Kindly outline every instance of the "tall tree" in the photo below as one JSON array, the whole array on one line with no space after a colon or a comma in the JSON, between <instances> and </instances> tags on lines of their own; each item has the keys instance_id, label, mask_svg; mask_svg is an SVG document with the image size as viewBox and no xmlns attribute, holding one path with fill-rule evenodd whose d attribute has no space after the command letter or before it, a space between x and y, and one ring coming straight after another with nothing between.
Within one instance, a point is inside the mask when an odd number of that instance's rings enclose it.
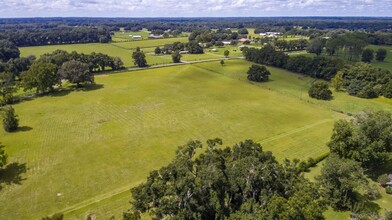
<instances>
[{"instance_id":1,"label":"tall tree","mask_svg":"<svg viewBox=\"0 0 392 220\"><path fill-rule=\"evenodd\" d=\"M8 104L12 104L13 100L13 92L14 94L17 90L17 89L14 82L14 78L12 74L11 73L3 72L4 73L0 73L0 92L1 98L0 105Z\"/></svg>"},{"instance_id":2,"label":"tall tree","mask_svg":"<svg viewBox=\"0 0 392 220\"><path fill-rule=\"evenodd\" d=\"M339 158L339 156L333 153L326 159L324 164L321 169L321 175L316 177L321 187L321 189L328 203L334 208L340 210L346 210L352 207L356 202L356 191L367 184L367 181L365 177L364 172L359 163L355 161L349 159L345 159Z\"/></svg>"},{"instance_id":3,"label":"tall tree","mask_svg":"<svg viewBox=\"0 0 392 220\"><path fill-rule=\"evenodd\" d=\"M181 61L181 55L179 51L180 50L176 50L172 55L172 59L173 63L180 63Z\"/></svg>"},{"instance_id":4,"label":"tall tree","mask_svg":"<svg viewBox=\"0 0 392 220\"><path fill-rule=\"evenodd\" d=\"M362 52L362 59L360 59L364 62L369 63L374 59L374 51L371 49L368 48L366 49Z\"/></svg>"},{"instance_id":5,"label":"tall tree","mask_svg":"<svg viewBox=\"0 0 392 220\"><path fill-rule=\"evenodd\" d=\"M156 47L154 51L156 55L162 54L160 53L162 52L159 46L157 47Z\"/></svg>"},{"instance_id":6,"label":"tall tree","mask_svg":"<svg viewBox=\"0 0 392 220\"><path fill-rule=\"evenodd\" d=\"M381 62L384 61L387 55L387 50L383 48L381 48L377 50L376 53L376 60Z\"/></svg>"},{"instance_id":7,"label":"tall tree","mask_svg":"<svg viewBox=\"0 0 392 220\"><path fill-rule=\"evenodd\" d=\"M18 116L15 113L15 111L13 107L12 106L8 106L4 108L3 125L3 127L6 132L10 132L14 131L18 128L19 122Z\"/></svg>"},{"instance_id":8,"label":"tall tree","mask_svg":"<svg viewBox=\"0 0 392 220\"><path fill-rule=\"evenodd\" d=\"M11 59L14 58L19 58L20 54L20 52L18 48L15 44L8 40L0 40L0 61L6 62Z\"/></svg>"},{"instance_id":9,"label":"tall tree","mask_svg":"<svg viewBox=\"0 0 392 220\"><path fill-rule=\"evenodd\" d=\"M145 54L139 49L141 48L137 48L135 52L133 52L132 57L134 61L134 64L138 66L139 67L145 67L147 66L147 62L145 56Z\"/></svg>"},{"instance_id":10,"label":"tall tree","mask_svg":"<svg viewBox=\"0 0 392 220\"><path fill-rule=\"evenodd\" d=\"M224 56L227 58L229 56L230 52L227 50L224 51Z\"/></svg>"},{"instance_id":11,"label":"tall tree","mask_svg":"<svg viewBox=\"0 0 392 220\"><path fill-rule=\"evenodd\" d=\"M59 74L62 79L66 79L67 80L71 83L76 83L79 88L81 83L94 83L94 76L89 70L89 66L86 64L79 61L72 60L64 63L58 71Z\"/></svg>"},{"instance_id":12,"label":"tall tree","mask_svg":"<svg viewBox=\"0 0 392 220\"><path fill-rule=\"evenodd\" d=\"M379 111L377 112L366 112L355 116L351 121L341 120L337 121L334 126L332 135L328 146L331 152L336 154L343 158L351 159L359 162L364 167L368 169L375 169L387 161L389 157L389 152L392 152L392 117L390 113Z\"/></svg>"},{"instance_id":13,"label":"tall tree","mask_svg":"<svg viewBox=\"0 0 392 220\"><path fill-rule=\"evenodd\" d=\"M317 37L319 38L315 38L310 41L306 49L307 51L307 52L316 54L318 56L322 53L323 49L325 46L326 41L324 39Z\"/></svg>"},{"instance_id":14,"label":"tall tree","mask_svg":"<svg viewBox=\"0 0 392 220\"><path fill-rule=\"evenodd\" d=\"M7 163L7 160L8 156L5 151L4 148L5 146L0 143L0 169L4 167Z\"/></svg>"},{"instance_id":15,"label":"tall tree","mask_svg":"<svg viewBox=\"0 0 392 220\"><path fill-rule=\"evenodd\" d=\"M124 68L124 64L120 57L112 57L112 61L110 62L110 66L112 69L113 70L119 70L123 68Z\"/></svg>"},{"instance_id":16,"label":"tall tree","mask_svg":"<svg viewBox=\"0 0 392 220\"><path fill-rule=\"evenodd\" d=\"M331 81L331 85L334 89L335 87L335 91L340 91L343 87L343 72L339 71L332 79Z\"/></svg>"},{"instance_id":17,"label":"tall tree","mask_svg":"<svg viewBox=\"0 0 392 220\"><path fill-rule=\"evenodd\" d=\"M55 65L51 63L41 62L36 62L31 65L31 66L29 70L24 72L21 74L22 80L22 85L25 91L26 90L30 90L35 88L38 94L39 93L43 93L54 90L54 86L59 84L61 83L59 75L57 73L57 69Z\"/></svg>"}]
</instances>

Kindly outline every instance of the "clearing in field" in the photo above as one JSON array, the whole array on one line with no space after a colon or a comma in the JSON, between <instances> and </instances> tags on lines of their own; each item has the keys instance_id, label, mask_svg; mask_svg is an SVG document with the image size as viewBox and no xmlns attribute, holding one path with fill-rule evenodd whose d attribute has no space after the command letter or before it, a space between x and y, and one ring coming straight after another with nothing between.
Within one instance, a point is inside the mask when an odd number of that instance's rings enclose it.
<instances>
[{"instance_id":1,"label":"clearing in field","mask_svg":"<svg viewBox=\"0 0 392 220\"><path fill-rule=\"evenodd\" d=\"M0 218L23 219L37 219L49 214L61 211L65 213L67 219L84 219L88 213L96 213L99 219L106 219L113 215L118 216L129 207L129 188L143 181L150 171L166 164L173 158L176 147L191 139L198 139L204 142L209 138L222 137L226 146L248 138L261 142L264 149L273 151L274 155L281 160L287 157L305 159L327 152L325 144L329 138L334 121L345 116L322 106L299 100L295 95L289 95L277 88L285 84L279 84L279 76L286 73L272 68L272 81L259 86L242 80L251 64L245 61L227 61L223 67L217 62L189 65L96 76L97 85L85 91L65 91L23 102L14 106L20 118L20 125L25 129L15 133L6 133L0 130L1 141L5 144L12 163L27 166L27 172L13 175L22 179L19 184L2 185L0 193ZM221 74L222 69L228 74Z\"/></svg>"}]
</instances>

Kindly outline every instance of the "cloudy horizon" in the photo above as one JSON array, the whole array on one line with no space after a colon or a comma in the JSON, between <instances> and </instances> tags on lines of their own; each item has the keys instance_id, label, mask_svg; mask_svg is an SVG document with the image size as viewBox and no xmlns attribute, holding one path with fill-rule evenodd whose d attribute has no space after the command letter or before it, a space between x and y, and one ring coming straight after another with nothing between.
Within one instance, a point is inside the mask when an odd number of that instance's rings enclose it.
<instances>
[{"instance_id":1,"label":"cloudy horizon","mask_svg":"<svg viewBox=\"0 0 392 220\"><path fill-rule=\"evenodd\" d=\"M274 1L270 0L218 0L214 1L210 0L185 0L181 2L170 0L137 0L133 1L115 0L6 0L0 0L0 17L5 18L18 17L124 17L263 17L296 16L351 16L374 17L390 17L392 9L392 0L350 0L346 1L336 0L278 0Z\"/></svg>"}]
</instances>

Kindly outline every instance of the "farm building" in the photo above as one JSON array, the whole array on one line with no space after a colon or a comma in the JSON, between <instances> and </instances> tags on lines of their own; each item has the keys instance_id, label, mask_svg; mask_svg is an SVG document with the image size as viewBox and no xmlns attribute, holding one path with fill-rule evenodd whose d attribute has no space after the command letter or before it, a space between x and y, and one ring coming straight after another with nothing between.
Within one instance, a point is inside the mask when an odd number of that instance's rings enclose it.
<instances>
[{"instance_id":1,"label":"farm building","mask_svg":"<svg viewBox=\"0 0 392 220\"><path fill-rule=\"evenodd\" d=\"M250 41L246 38L242 38L237 41L242 42Z\"/></svg>"},{"instance_id":2,"label":"farm building","mask_svg":"<svg viewBox=\"0 0 392 220\"><path fill-rule=\"evenodd\" d=\"M217 50L218 49L214 48L210 50L213 52L217 52Z\"/></svg>"},{"instance_id":3,"label":"farm building","mask_svg":"<svg viewBox=\"0 0 392 220\"><path fill-rule=\"evenodd\" d=\"M140 39L143 38L139 35L133 35L132 38L135 39Z\"/></svg>"},{"instance_id":4,"label":"farm building","mask_svg":"<svg viewBox=\"0 0 392 220\"><path fill-rule=\"evenodd\" d=\"M163 38L163 35L156 35L150 34L148 38L151 39L159 39Z\"/></svg>"},{"instance_id":5,"label":"farm building","mask_svg":"<svg viewBox=\"0 0 392 220\"><path fill-rule=\"evenodd\" d=\"M225 45L230 45L232 43L229 41L223 41L222 43Z\"/></svg>"},{"instance_id":6,"label":"farm building","mask_svg":"<svg viewBox=\"0 0 392 220\"><path fill-rule=\"evenodd\" d=\"M258 34L261 36L270 37L279 37L277 36L282 34L279 32L264 32L266 33L262 33Z\"/></svg>"},{"instance_id":7,"label":"farm building","mask_svg":"<svg viewBox=\"0 0 392 220\"><path fill-rule=\"evenodd\" d=\"M181 51L178 53L183 54L188 54L190 52L188 51Z\"/></svg>"}]
</instances>

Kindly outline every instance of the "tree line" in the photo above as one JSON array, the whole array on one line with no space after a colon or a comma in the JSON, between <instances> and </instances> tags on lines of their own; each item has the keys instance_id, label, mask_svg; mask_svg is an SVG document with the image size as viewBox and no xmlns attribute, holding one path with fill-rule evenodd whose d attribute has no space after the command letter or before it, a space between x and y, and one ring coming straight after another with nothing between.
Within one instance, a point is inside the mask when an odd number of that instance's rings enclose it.
<instances>
[{"instance_id":1,"label":"tree line","mask_svg":"<svg viewBox=\"0 0 392 220\"><path fill-rule=\"evenodd\" d=\"M12 29L7 29L0 32L0 39L7 40L12 42L18 46L31 46L50 45L65 44L88 43L107 43L111 41L111 36L109 30L105 28L85 27L55 27L53 28L40 28L28 29L30 28L22 29L18 28Z\"/></svg>"},{"instance_id":2,"label":"tree line","mask_svg":"<svg viewBox=\"0 0 392 220\"><path fill-rule=\"evenodd\" d=\"M291 71L308 75L315 78L330 80L345 64L341 59L326 57L310 57L302 55L294 56L289 56L285 53L281 51L277 51L272 45L267 45L260 49L252 48L246 48L243 52L246 60L261 64L273 66L286 69Z\"/></svg>"},{"instance_id":3,"label":"tree line","mask_svg":"<svg viewBox=\"0 0 392 220\"><path fill-rule=\"evenodd\" d=\"M360 63L349 63L337 57L320 56L310 57L302 55L294 56L289 56L281 51L276 51L274 47L270 45L267 45L260 49L252 48L246 48L243 52L246 60L261 64L269 65L286 69L290 71L304 74L317 79L332 80L332 85L337 91L344 90L350 95L365 98L375 98L379 96L383 96L388 98L392 98L392 73L388 70L373 67L369 64L358 62ZM317 84L314 91L311 92L311 97L325 99L331 99L331 94L326 85ZM315 91L323 93L319 95L316 95Z\"/></svg>"},{"instance_id":4,"label":"tree line","mask_svg":"<svg viewBox=\"0 0 392 220\"><path fill-rule=\"evenodd\" d=\"M62 80L67 80L71 83L76 84L78 88L84 83L93 83L94 79L93 72L102 71L109 67L113 70L118 70L123 68L123 61L118 57L111 57L105 54L99 53L84 54L74 51L70 53L66 51L56 50L55 52L43 54L37 61L35 57L21 58L12 58L8 57L8 62L0 62L0 86L1 104L3 105L15 102L13 94L17 91L17 87L22 87L25 91L35 89L37 93L45 93L53 91L55 85L61 85Z\"/></svg>"}]
</instances>

